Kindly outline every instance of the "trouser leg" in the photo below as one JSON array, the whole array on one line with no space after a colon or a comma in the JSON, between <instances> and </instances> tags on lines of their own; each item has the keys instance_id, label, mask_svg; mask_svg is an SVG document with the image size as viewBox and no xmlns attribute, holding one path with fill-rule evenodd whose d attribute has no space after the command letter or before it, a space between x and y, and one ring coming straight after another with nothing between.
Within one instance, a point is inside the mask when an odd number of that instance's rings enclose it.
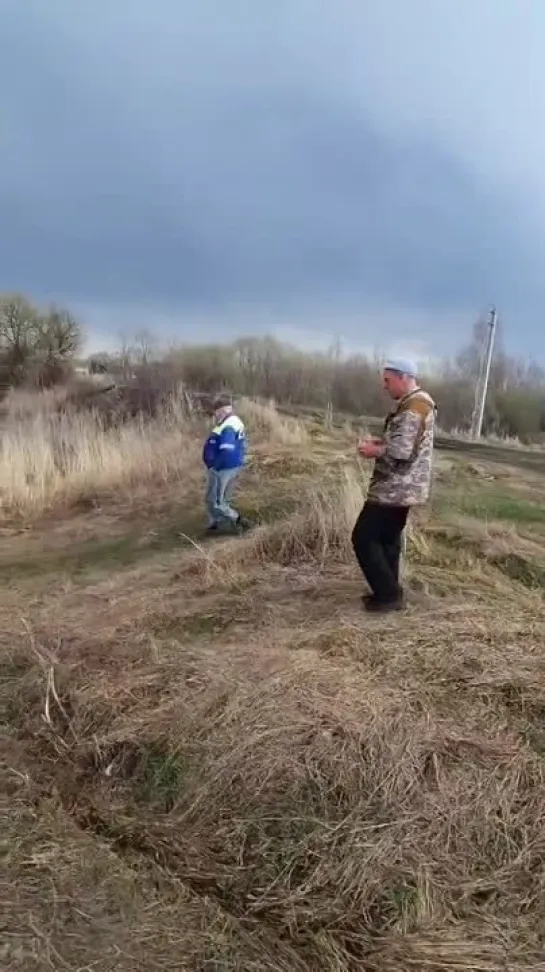
<instances>
[{"instance_id":1,"label":"trouser leg","mask_svg":"<svg viewBox=\"0 0 545 972\"><path fill-rule=\"evenodd\" d=\"M239 470L233 469L231 470L223 470L217 473L217 490L214 514L215 512L216 522L222 519L235 524L239 518L238 511L229 504L234 490L236 480Z\"/></svg>"},{"instance_id":2,"label":"trouser leg","mask_svg":"<svg viewBox=\"0 0 545 972\"><path fill-rule=\"evenodd\" d=\"M209 527L217 526L217 501L219 485L218 480L218 474L213 470L208 470L205 494L205 503L208 519Z\"/></svg>"},{"instance_id":3,"label":"trouser leg","mask_svg":"<svg viewBox=\"0 0 545 972\"><path fill-rule=\"evenodd\" d=\"M383 525L383 538L385 555L389 565L391 573L395 580L400 591L400 564L403 542L403 532L407 523L408 511L407 507L393 507L387 508L389 514L385 519Z\"/></svg>"},{"instance_id":4,"label":"trouser leg","mask_svg":"<svg viewBox=\"0 0 545 972\"><path fill-rule=\"evenodd\" d=\"M384 603L396 601L401 597L401 589L399 583L399 565L401 550L401 539L408 512L406 508L382 506L366 502L359 516L352 534L352 542L355 554L363 574L376 600Z\"/></svg>"}]
</instances>

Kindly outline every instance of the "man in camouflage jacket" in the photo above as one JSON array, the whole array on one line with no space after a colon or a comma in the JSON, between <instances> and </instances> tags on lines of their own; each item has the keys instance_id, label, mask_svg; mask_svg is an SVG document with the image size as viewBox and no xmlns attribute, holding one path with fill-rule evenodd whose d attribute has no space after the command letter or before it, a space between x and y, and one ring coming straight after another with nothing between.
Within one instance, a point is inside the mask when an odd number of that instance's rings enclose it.
<instances>
[{"instance_id":1,"label":"man in camouflage jacket","mask_svg":"<svg viewBox=\"0 0 545 972\"><path fill-rule=\"evenodd\" d=\"M366 439L358 443L358 453L364 458L376 460L366 502L353 530L352 542L357 560L372 593L364 599L366 610L377 612L398 610L404 606L403 593L399 580L399 573L402 537L410 509L426 503L430 493L434 430L436 407L431 397L417 385L417 368L409 360L400 359L387 362L383 373L384 387L395 403L386 420L382 437Z\"/></svg>"}]
</instances>

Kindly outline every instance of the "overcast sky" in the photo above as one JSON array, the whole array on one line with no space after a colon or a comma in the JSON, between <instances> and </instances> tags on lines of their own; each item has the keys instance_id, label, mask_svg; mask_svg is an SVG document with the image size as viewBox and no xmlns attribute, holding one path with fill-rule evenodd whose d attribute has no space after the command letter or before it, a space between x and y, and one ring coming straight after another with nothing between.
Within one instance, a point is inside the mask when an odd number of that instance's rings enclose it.
<instances>
[{"instance_id":1,"label":"overcast sky","mask_svg":"<svg viewBox=\"0 0 545 972\"><path fill-rule=\"evenodd\" d=\"M146 325L168 338L194 339L266 330L311 346L341 335L348 346L440 353L459 344L489 302L497 301L510 347L545 361L545 57L545 2L539 0L146 0L0 0L0 215L0 288L67 302L83 313L96 344Z\"/></svg>"}]
</instances>

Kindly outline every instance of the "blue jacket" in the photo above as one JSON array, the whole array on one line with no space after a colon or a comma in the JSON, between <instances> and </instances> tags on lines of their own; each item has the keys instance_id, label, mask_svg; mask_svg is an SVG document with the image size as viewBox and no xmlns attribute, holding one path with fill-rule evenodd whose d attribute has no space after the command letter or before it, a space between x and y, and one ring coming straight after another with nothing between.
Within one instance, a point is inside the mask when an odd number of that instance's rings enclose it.
<instances>
[{"instance_id":1,"label":"blue jacket","mask_svg":"<svg viewBox=\"0 0 545 972\"><path fill-rule=\"evenodd\" d=\"M203 461L206 467L216 471L236 469L241 467L245 464L246 454L245 428L243 422L237 415L231 414L213 429L206 441L203 448Z\"/></svg>"}]
</instances>

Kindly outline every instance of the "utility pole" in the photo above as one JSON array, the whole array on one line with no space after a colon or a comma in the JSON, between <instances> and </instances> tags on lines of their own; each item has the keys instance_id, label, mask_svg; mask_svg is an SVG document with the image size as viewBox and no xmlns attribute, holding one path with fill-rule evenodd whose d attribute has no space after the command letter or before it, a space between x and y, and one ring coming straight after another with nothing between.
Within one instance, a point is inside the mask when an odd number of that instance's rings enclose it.
<instances>
[{"instance_id":1,"label":"utility pole","mask_svg":"<svg viewBox=\"0 0 545 972\"><path fill-rule=\"evenodd\" d=\"M480 439L481 435L492 360L493 354L497 320L497 313L495 307L492 307L489 314L487 339L485 351L481 361L479 376L477 383L475 395L475 405L472 418L471 433L471 437L475 440Z\"/></svg>"}]
</instances>

